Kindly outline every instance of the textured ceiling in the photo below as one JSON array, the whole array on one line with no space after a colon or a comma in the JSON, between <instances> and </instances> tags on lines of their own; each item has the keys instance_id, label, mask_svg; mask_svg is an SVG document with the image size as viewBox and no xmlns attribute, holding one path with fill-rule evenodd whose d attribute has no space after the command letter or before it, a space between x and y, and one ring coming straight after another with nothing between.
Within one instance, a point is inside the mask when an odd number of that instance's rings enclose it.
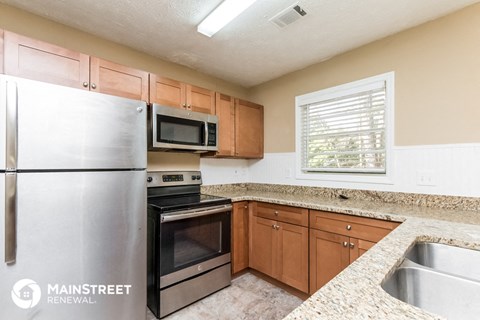
<instances>
[{"instance_id":1,"label":"textured ceiling","mask_svg":"<svg viewBox=\"0 0 480 320\"><path fill-rule=\"evenodd\" d=\"M0 3L11 5L44 17L128 46L172 62L178 63L207 74L247 87L253 86L326 59L343 52L455 11L480 0L289 0L259 0L223 29L210 38L196 32L196 25L222 1L217 0L63 0L0 0ZM306 16L282 29L267 20L296 1L307 12Z\"/></svg>"}]
</instances>

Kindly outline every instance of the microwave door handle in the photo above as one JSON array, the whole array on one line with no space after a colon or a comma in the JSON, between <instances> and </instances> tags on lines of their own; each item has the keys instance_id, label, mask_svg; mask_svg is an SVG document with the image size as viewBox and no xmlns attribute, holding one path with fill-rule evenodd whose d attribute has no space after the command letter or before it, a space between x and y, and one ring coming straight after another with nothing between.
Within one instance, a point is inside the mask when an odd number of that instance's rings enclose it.
<instances>
[{"instance_id":1,"label":"microwave door handle","mask_svg":"<svg viewBox=\"0 0 480 320\"><path fill-rule=\"evenodd\" d=\"M202 145L205 146L207 145L208 137L208 126L206 122L203 122L203 128L204 134L202 136Z\"/></svg>"}]
</instances>

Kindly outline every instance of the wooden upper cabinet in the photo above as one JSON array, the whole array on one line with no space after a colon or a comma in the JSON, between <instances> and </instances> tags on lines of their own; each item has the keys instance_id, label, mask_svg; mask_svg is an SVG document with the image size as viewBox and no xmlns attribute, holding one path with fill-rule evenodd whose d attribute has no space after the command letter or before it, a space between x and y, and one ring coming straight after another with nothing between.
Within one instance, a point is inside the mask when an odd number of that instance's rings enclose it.
<instances>
[{"instance_id":1,"label":"wooden upper cabinet","mask_svg":"<svg viewBox=\"0 0 480 320\"><path fill-rule=\"evenodd\" d=\"M0 29L0 73L4 73L4 30L2 29Z\"/></svg>"},{"instance_id":2,"label":"wooden upper cabinet","mask_svg":"<svg viewBox=\"0 0 480 320\"><path fill-rule=\"evenodd\" d=\"M217 156L235 156L235 117L234 98L230 96L218 93L216 93L215 113L218 118L218 147Z\"/></svg>"},{"instance_id":3,"label":"wooden upper cabinet","mask_svg":"<svg viewBox=\"0 0 480 320\"><path fill-rule=\"evenodd\" d=\"M150 102L168 106L181 108L193 111L211 114L215 114L215 92L210 90L195 86L171 79L151 74L150 75Z\"/></svg>"},{"instance_id":4,"label":"wooden upper cabinet","mask_svg":"<svg viewBox=\"0 0 480 320\"><path fill-rule=\"evenodd\" d=\"M182 108L186 106L184 101L185 93L185 85L181 82L152 74L150 74L150 103L155 103L168 106Z\"/></svg>"},{"instance_id":5,"label":"wooden upper cabinet","mask_svg":"<svg viewBox=\"0 0 480 320\"><path fill-rule=\"evenodd\" d=\"M186 101L187 109L195 112L199 112L211 114L215 114L215 92L210 90L195 86L187 84L186 87Z\"/></svg>"},{"instance_id":6,"label":"wooden upper cabinet","mask_svg":"<svg viewBox=\"0 0 480 320\"><path fill-rule=\"evenodd\" d=\"M67 86L87 90L89 89L89 56L81 53L44 42L10 32L4 30L4 70L5 74L36 80Z\"/></svg>"},{"instance_id":7,"label":"wooden upper cabinet","mask_svg":"<svg viewBox=\"0 0 480 320\"><path fill-rule=\"evenodd\" d=\"M235 99L235 155L244 158L263 158L264 137L263 106L254 103L239 99Z\"/></svg>"},{"instance_id":8,"label":"wooden upper cabinet","mask_svg":"<svg viewBox=\"0 0 480 320\"><path fill-rule=\"evenodd\" d=\"M90 82L91 91L113 95L138 100L148 101L148 73L144 71L132 68L95 57L91 57L90 64Z\"/></svg>"}]
</instances>

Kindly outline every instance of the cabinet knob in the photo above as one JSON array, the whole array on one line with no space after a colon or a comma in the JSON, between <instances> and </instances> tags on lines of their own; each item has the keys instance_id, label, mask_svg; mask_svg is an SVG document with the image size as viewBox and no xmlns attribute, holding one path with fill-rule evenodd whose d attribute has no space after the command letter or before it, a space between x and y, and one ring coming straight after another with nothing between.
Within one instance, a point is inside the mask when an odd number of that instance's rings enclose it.
<instances>
[{"instance_id":1,"label":"cabinet knob","mask_svg":"<svg viewBox=\"0 0 480 320\"><path fill-rule=\"evenodd\" d=\"M280 228L280 226L276 225L275 228L277 230L281 229Z\"/></svg>"},{"instance_id":2,"label":"cabinet knob","mask_svg":"<svg viewBox=\"0 0 480 320\"><path fill-rule=\"evenodd\" d=\"M84 88L88 87L88 82L84 82L82 83L83 87L86 87Z\"/></svg>"},{"instance_id":3,"label":"cabinet knob","mask_svg":"<svg viewBox=\"0 0 480 320\"><path fill-rule=\"evenodd\" d=\"M187 107L186 104L182 104L182 107L185 108Z\"/></svg>"},{"instance_id":4,"label":"cabinet knob","mask_svg":"<svg viewBox=\"0 0 480 320\"><path fill-rule=\"evenodd\" d=\"M187 109L190 110L191 110L192 106L191 108L191 105L187 105Z\"/></svg>"},{"instance_id":5,"label":"cabinet knob","mask_svg":"<svg viewBox=\"0 0 480 320\"><path fill-rule=\"evenodd\" d=\"M349 245L352 250L355 246L354 243L350 243Z\"/></svg>"},{"instance_id":6,"label":"cabinet knob","mask_svg":"<svg viewBox=\"0 0 480 320\"><path fill-rule=\"evenodd\" d=\"M277 217L279 213L276 209L274 212L275 217L276 215Z\"/></svg>"},{"instance_id":7,"label":"cabinet knob","mask_svg":"<svg viewBox=\"0 0 480 320\"><path fill-rule=\"evenodd\" d=\"M244 208L247 209L248 209L248 205L245 205Z\"/></svg>"},{"instance_id":8,"label":"cabinet knob","mask_svg":"<svg viewBox=\"0 0 480 320\"><path fill-rule=\"evenodd\" d=\"M345 241L342 243L343 247L347 247L348 246L348 242Z\"/></svg>"},{"instance_id":9,"label":"cabinet knob","mask_svg":"<svg viewBox=\"0 0 480 320\"><path fill-rule=\"evenodd\" d=\"M96 89L96 87L97 87L95 83L92 83L91 86L92 89Z\"/></svg>"},{"instance_id":10,"label":"cabinet knob","mask_svg":"<svg viewBox=\"0 0 480 320\"><path fill-rule=\"evenodd\" d=\"M274 227L276 227L273 223L272 228L275 229L277 229Z\"/></svg>"},{"instance_id":11,"label":"cabinet knob","mask_svg":"<svg viewBox=\"0 0 480 320\"><path fill-rule=\"evenodd\" d=\"M351 230L352 228L352 226L351 225L347 225L346 228L346 230Z\"/></svg>"}]
</instances>

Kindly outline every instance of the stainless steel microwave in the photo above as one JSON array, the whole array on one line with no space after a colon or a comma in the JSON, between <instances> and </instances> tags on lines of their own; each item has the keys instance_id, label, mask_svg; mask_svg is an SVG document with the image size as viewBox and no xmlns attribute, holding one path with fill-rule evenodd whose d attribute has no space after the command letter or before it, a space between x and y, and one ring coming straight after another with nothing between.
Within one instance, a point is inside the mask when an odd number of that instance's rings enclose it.
<instances>
[{"instance_id":1,"label":"stainless steel microwave","mask_svg":"<svg viewBox=\"0 0 480 320\"><path fill-rule=\"evenodd\" d=\"M149 109L149 126L148 138L150 151L189 151L199 153L218 150L217 142L218 140L218 116L191 111L183 109L159 105L160 104L152 104Z\"/></svg>"}]
</instances>

